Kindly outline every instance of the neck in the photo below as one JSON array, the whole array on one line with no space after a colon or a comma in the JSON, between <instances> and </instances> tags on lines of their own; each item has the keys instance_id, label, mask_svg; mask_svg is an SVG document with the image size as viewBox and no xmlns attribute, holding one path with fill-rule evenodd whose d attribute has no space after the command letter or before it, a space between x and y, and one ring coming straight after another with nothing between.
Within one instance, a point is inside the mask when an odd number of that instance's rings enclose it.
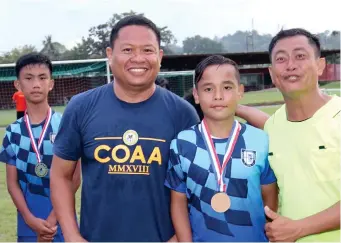
<instances>
[{"instance_id":1,"label":"neck","mask_svg":"<svg viewBox=\"0 0 341 243\"><path fill-rule=\"evenodd\" d=\"M32 124L38 124L45 120L48 112L49 107L50 108L47 101L45 101L43 102L38 104L34 104L30 102L27 102L27 113L29 117L31 125Z\"/></svg>"},{"instance_id":2,"label":"neck","mask_svg":"<svg viewBox=\"0 0 341 243\"><path fill-rule=\"evenodd\" d=\"M285 102L286 106L287 118L290 121L301 121L306 120L310 118L324 105L331 99L331 97L322 93L318 88L315 92L305 93L307 94L302 94L298 97L292 98L288 97L284 97Z\"/></svg>"},{"instance_id":3,"label":"neck","mask_svg":"<svg viewBox=\"0 0 341 243\"><path fill-rule=\"evenodd\" d=\"M232 117L225 120L219 120L221 121L213 120L208 118L204 118L208 127L209 131L212 137L213 136L219 138L228 138L229 135L233 125L234 119L233 115Z\"/></svg>"},{"instance_id":4,"label":"neck","mask_svg":"<svg viewBox=\"0 0 341 243\"><path fill-rule=\"evenodd\" d=\"M126 87L115 80L113 83L114 92L115 94L119 99L128 103L137 103L142 102L150 98L153 94L156 88L155 84L152 85L148 87L143 87L139 88L133 87Z\"/></svg>"}]
</instances>

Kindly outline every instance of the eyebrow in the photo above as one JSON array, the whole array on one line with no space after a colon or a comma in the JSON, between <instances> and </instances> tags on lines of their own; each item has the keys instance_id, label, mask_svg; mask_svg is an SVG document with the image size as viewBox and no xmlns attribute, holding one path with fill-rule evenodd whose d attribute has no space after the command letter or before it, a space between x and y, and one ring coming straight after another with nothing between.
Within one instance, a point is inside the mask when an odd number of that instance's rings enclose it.
<instances>
[{"instance_id":1,"label":"eyebrow","mask_svg":"<svg viewBox=\"0 0 341 243\"><path fill-rule=\"evenodd\" d=\"M305 51L306 53L306 49L305 49L302 47L298 47L293 50L294 51ZM276 55L277 55L281 53L286 53L286 51L281 49L277 51L273 54Z\"/></svg>"},{"instance_id":2,"label":"eyebrow","mask_svg":"<svg viewBox=\"0 0 341 243\"><path fill-rule=\"evenodd\" d=\"M235 84L233 81L229 80L225 80L221 83L226 84L236 85ZM208 86L213 84L213 83L208 81L208 82L203 83L202 86Z\"/></svg>"}]
</instances>

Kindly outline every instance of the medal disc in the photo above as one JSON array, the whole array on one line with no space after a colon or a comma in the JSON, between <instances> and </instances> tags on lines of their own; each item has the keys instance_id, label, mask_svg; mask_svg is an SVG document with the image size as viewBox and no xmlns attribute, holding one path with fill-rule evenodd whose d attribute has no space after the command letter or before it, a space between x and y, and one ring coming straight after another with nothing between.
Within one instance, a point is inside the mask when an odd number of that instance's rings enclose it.
<instances>
[{"instance_id":1,"label":"medal disc","mask_svg":"<svg viewBox=\"0 0 341 243\"><path fill-rule=\"evenodd\" d=\"M211 200L211 205L213 209L217 212L221 213L225 212L229 209L231 204L229 196L225 193L223 192L219 192L214 195Z\"/></svg>"},{"instance_id":2,"label":"medal disc","mask_svg":"<svg viewBox=\"0 0 341 243\"><path fill-rule=\"evenodd\" d=\"M35 172L38 177L45 177L48 173L48 167L43 163L39 163L37 164L36 164L35 168Z\"/></svg>"}]
</instances>

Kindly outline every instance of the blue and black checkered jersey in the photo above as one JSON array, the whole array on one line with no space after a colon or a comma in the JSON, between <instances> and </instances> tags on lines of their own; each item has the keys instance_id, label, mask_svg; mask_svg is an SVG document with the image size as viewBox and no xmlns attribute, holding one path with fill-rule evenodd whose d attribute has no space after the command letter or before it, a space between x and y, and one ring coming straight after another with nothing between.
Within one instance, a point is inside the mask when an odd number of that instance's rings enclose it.
<instances>
[{"instance_id":1,"label":"blue and black checkered jersey","mask_svg":"<svg viewBox=\"0 0 341 243\"><path fill-rule=\"evenodd\" d=\"M192 127L179 133L176 139L172 141L171 146L169 166L166 178L165 185L173 190L187 194L189 215L194 242L200 241L223 242L251 241L256 242L268 241L264 232L264 228L266 221L264 213L264 208L261 191L261 185L270 184L277 181L267 159L268 151L268 138L265 132L249 125L241 124L241 131L231 157L227 165L224 181L227 187L226 192L229 196L231 200L231 206L225 213L219 213L213 210L210 203L213 196L218 190L217 182L213 166L198 125ZM214 144L221 164L227 147L227 139L213 139Z\"/></svg>"},{"instance_id":2,"label":"blue and black checkered jersey","mask_svg":"<svg viewBox=\"0 0 341 243\"><path fill-rule=\"evenodd\" d=\"M49 172L45 177L38 177L35 173L35 167L37 163L37 158L31 144L29 135L23 118L21 118L16 121L7 127L0 152L0 161L16 167L17 171L18 181L28 207L33 215L38 218L47 219L52 209L52 205L50 199L50 176ZM53 139L58 130L61 119L61 114L52 111L52 115L50 124L47 129L40 151L42 157L42 161L50 170L53 153ZM36 236L35 232L31 230L24 220L20 212L18 212L17 219L17 232L18 236ZM35 138L37 144L45 122L45 119L42 123L31 125L33 135ZM58 234L61 235L60 227L58 227Z\"/></svg>"}]
</instances>

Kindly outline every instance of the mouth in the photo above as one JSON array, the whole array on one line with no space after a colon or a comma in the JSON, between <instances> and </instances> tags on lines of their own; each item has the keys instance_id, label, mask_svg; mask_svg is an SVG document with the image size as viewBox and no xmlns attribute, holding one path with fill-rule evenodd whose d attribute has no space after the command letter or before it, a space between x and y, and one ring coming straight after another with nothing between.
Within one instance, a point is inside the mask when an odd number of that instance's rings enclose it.
<instances>
[{"instance_id":1,"label":"mouth","mask_svg":"<svg viewBox=\"0 0 341 243\"><path fill-rule=\"evenodd\" d=\"M289 81L293 81L293 82L298 80L300 77L297 75L287 75L289 76L285 76L284 79Z\"/></svg>"},{"instance_id":2,"label":"mouth","mask_svg":"<svg viewBox=\"0 0 341 243\"><path fill-rule=\"evenodd\" d=\"M221 110L227 108L227 106L225 105L215 105L211 106L211 108L217 110Z\"/></svg>"},{"instance_id":3,"label":"mouth","mask_svg":"<svg viewBox=\"0 0 341 243\"><path fill-rule=\"evenodd\" d=\"M129 68L128 70L131 74L136 75L140 75L145 73L149 70L146 68L140 67L137 67L133 68Z\"/></svg>"},{"instance_id":4,"label":"mouth","mask_svg":"<svg viewBox=\"0 0 341 243\"><path fill-rule=\"evenodd\" d=\"M31 92L31 95L42 95L42 93L40 92Z\"/></svg>"}]
</instances>

